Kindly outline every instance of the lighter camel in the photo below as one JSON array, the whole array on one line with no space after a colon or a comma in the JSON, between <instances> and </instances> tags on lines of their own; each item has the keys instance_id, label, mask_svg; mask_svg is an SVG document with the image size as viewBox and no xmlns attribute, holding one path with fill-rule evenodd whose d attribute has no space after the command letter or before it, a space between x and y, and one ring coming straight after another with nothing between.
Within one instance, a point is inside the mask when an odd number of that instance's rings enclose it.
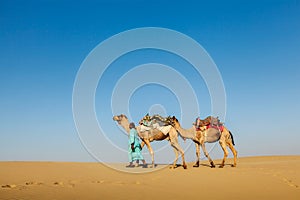
<instances>
[{"instance_id":1,"label":"lighter camel","mask_svg":"<svg viewBox=\"0 0 300 200\"><path fill-rule=\"evenodd\" d=\"M152 159L152 167L154 167L155 166L154 161L154 152L150 144L150 142L155 141L169 140L172 147L173 147L175 154L175 159L171 168L177 168L178 152L181 154L182 160L182 165L185 170L187 167L186 162L185 164L184 152L182 148L180 146L178 142L178 134L175 128L171 127L170 131L166 135L164 134L160 131L156 129L151 129L150 131L146 131L142 132L139 130L141 129L140 125L136 127L138 134L142 141L141 145L142 147L146 144ZM124 128L128 135L130 131L128 118L123 114L120 115L114 116L113 119L114 121L118 122L119 125Z\"/></svg>"},{"instance_id":2,"label":"lighter camel","mask_svg":"<svg viewBox=\"0 0 300 200\"><path fill-rule=\"evenodd\" d=\"M205 143L211 143L219 141L219 143L224 153L224 155L220 168L224 167L226 159L228 155L228 151L226 147L228 146L231 150L234 156L234 164L232 164L232 167L236 167L237 163L237 152L234 147L234 144L233 137L230 131L224 126L224 128L219 137L208 140L210 133L217 131L213 128L204 129L206 130L196 131L196 130L195 126L189 129L183 129L175 116L171 117L173 124L174 128L178 131L181 136L188 139L192 139L195 143L196 147L196 153L197 159L195 165L194 163L194 167L199 167L200 159L200 146L198 145L201 145L205 155L208 159L211 165L211 167L215 167L215 165L208 153L205 146Z\"/></svg>"}]
</instances>

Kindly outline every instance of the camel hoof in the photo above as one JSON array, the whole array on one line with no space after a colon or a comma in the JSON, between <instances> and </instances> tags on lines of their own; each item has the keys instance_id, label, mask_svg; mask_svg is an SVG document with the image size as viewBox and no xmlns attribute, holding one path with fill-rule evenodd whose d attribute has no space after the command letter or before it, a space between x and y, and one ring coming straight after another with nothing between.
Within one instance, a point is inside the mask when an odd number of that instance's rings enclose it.
<instances>
[{"instance_id":1,"label":"camel hoof","mask_svg":"<svg viewBox=\"0 0 300 200\"><path fill-rule=\"evenodd\" d=\"M231 167L236 167L236 164L232 164Z\"/></svg>"},{"instance_id":2,"label":"camel hoof","mask_svg":"<svg viewBox=\"0 0 300 200\"><path fill-rule=\"evenodd\" d=\"M187 165L183 165L183 168L186 169L187 169Z\"/></svg>"},{"instance_id":3,"label":"camel hoof","mask_svg":"<svg viewBox=\"0 0 300 200\"><path fill-rule=\"evenodd\" d=\"M224 165L220 165L219 168L224 168Z\"/></svg>"},{"instance_id":4,"label":"camel hoof","mask_svg":"<svg viewBox=\"0 0 300 200\"><path fill-rule=\"evenodd\" d=\"M199 167L199 161L198 161L192 166L195 167Z\"/></svg>"},{"instance_id":5,"label":"camel hoof","mask_svg":"<svg viewBox=\"0 0 300 200\"><path fill-rule=\"evenodd\" d=\"M212 162L210 162L211 166L211 168L215 168L215 164Z\"/></svg>"}]
</instances>

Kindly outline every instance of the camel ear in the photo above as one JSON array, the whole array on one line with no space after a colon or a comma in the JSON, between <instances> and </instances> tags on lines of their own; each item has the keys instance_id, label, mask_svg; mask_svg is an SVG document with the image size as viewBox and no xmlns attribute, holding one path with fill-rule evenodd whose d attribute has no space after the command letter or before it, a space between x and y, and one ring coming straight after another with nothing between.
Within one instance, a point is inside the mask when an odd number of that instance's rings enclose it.
<instances>
[{"instance_id":1,"label":"camel ear","mask_svg":"<svg viewBox=\"0 0 300 200\"><path fill-rule=\"evenodd\" d=\"M127 116L124 114L119 115L123 118L126 118L127 120Z\"/></svg>"}]
</instances>

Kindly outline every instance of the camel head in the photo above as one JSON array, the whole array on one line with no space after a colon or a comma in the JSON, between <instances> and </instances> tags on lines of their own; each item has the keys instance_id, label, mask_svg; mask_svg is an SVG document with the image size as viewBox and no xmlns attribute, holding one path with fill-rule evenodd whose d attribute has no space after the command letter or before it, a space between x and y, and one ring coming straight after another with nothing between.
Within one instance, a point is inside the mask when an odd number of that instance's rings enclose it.
<instances>
[{"instance_id":1,"label":"camel head","mask_svg":"<svg viewBox=\"0 0 300 200\"><path fill-rule=\"evenodd\" d=\"M176 129L180 127L180 124L178 120L174 115L173 117L170 117L169 121L170 119L170 123L174 128L175 126L175 130Z\"/></svg>"},{"instance_id":2,"label":"camel head","mask_svg":"<svg viewBox=\"0 0 300 200\"><path fill-rule=\"evenodd\" d=\"M121 124L121 123L124 119L128 119L126 115L122 114L120 115L113 116L113 120L117 122L119 123L117 124Z\"/></svg>"}]
</instances>

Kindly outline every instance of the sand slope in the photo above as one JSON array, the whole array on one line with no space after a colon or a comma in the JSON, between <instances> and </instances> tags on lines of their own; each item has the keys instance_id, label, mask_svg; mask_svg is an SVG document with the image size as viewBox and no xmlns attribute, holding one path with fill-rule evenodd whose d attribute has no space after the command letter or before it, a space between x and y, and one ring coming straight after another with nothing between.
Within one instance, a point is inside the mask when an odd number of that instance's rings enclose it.
<instances>
[{"instance_id":1,"label":"sand slope","mask_svg":"<svg viewBox=\"0 0 300 200\"><path fill-rule=\"evenodd\" d=\"M202 165L198 168L193 168L191 162L188 166L188 170L184 170L183 168L171 169L162 165L157 167L162 169L149 173L142 173L136 174L120 172L109 168L99 163L69 163L47 162L0 162L0 199L109 199L164 199L168 198L177 199L190 199L195 198L202 199L206 198L215 199L300 199L300 156L273 156L271 157L259 157L239 158L237 168L233 168L228 165L224 169L216 168L213 169L206 166L207 161L202 162ZM227 163L233 163L230 158ZM142 171L146 169L139 168L138 171Z\"/></svg>"}]
</instances>

